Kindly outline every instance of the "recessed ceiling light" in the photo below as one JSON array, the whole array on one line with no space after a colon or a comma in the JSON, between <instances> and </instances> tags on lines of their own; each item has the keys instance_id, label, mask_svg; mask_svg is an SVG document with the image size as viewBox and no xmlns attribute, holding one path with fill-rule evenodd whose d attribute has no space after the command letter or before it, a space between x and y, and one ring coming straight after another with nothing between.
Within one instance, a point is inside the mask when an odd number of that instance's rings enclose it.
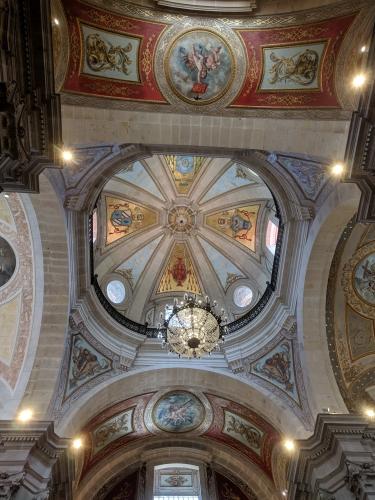
<instances>
[{"instance_id":1,"label":"recessed ceiling light","mask_svg":"<svg viewBox=\"0 0 375 500\"><path fill-rule=\"evenodd\" d=\"M27 422L31 420L33 415L33 411L32 410L28 408L23 410L18 414L17 419L22 422Z\"/></svg>"},{"instance_id":2,"label":"recessed ceiling light","mask_svg":"<svg viewBox=\"0 0 375 500\"><path fill-rule=\"evenodd\" d=\"M352 85L356 88L362 88L366 81L366 75L362 73L359 73L354 77L352 81Z\"/></svg>"}]
</instances>

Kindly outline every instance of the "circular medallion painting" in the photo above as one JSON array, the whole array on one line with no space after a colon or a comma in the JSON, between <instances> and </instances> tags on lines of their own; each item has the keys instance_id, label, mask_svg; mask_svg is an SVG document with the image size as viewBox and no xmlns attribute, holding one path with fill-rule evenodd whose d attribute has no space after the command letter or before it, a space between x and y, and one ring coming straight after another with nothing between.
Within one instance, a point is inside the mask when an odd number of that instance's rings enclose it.
<instances>
[{"instance_id":1,"label":"circular medallion painting","mask_svg":"<svg viewBox=\"0 0 375 500\"><path fill-rule=\"evenodd\" d=\"M165 69L168 82L174 92L182 99L193 104L208 104L219 99L227 92L233 80L235 69L234 57L228 44L217 34L208 30L191 30L179 36L173 43L166 58Z\"/></svg>"},{"instance_id":2,"label":"circular medallion painting","mask_svg":"<svg viewBox=\"0 0 375 500\"><path fill-rule=\"evenodd\" d=\"M375 305L375 253L371 253L363 258L356 266L354 270L353 283L354 288L356 292L363 300L371 305Z\"/></svg>"},{"instance_id":3,"label":"circular medallion painting","mask_svg":"<svg viewBox=\"0 0 375 500\"><path fill-rule=\"evenodd\" d=\"M4 286L8 282L12 276L15 270L16 266L16 258L13 250L8 242L4 238L0 237L0 287Z\"/></svg>"},{"instance_id":4,"label":"circular medallion painting","mask_svg":"<svg viewBox=\"0 0 375 500\"><path fill-rule=\"evenodd\" d=\"M160 429L169 432L188 432L198 427L203 422L205 414L205 410L203 405L197 397L191 393L183 391L175 391L167 394L157 401L153 409L152 418L155 425Z\"/></svg>"}]
</instances>

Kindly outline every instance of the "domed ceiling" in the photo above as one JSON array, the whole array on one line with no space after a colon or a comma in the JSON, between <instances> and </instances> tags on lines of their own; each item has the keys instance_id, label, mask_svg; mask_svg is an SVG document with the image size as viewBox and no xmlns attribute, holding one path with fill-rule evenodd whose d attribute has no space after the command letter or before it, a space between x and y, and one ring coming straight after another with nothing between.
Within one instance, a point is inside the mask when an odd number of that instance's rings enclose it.
<instances>
[{"instance_id":1,"label":"domed ceiling","mask_svg":"<svg viewBox=\"0 0 375 500\"><path fill-rule=\"evenodd\" d=\"M260 177L246 167L223 158L211 158L199 156L155 156L126 166L107 182L99 198L94 214L94 266L102 291L113 306L132 320L154 326L160 321L160 313L168 315L175 297L182 299L186 292L215 299L225 310L230 320L236 319L253 307L264 292L270 279L277 235L277 222L272 195Z\"/></svg>"}]
</instances>

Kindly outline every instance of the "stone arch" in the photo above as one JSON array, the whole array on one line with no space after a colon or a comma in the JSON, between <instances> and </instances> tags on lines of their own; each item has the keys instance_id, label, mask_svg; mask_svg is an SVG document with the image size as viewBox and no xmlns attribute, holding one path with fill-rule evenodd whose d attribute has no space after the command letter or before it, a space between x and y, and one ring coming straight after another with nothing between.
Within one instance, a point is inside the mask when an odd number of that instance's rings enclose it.
<instances>
[{"instance_id":1,"label":"stone arch","mask_svg":"<svg viewBox=\"0 0 375 500\"><path fill-rule=\"evenodd\" d=\"M40 175L40 194L29 195L29 203L34 209L40 233L42 259L41 257L38 271L44 274L44 282L41 286L43 291L43 302L39 305L42 317L38 344L36 350L35 359L21 405L33 408L36 418L43 419L54 391L64 350L65 338L68 322L69 300L69 261L65 217L62 205L58 197L46 176Z\"/></svg>"},{"instance_id":2,"label":"stone arch","mask_svg":"<svg viewBox=\"0 0 375 500\"><path fill-rule=\"evenodd\" d=\"M107 380L86 393L69 406L56 424L56 429L59 434L66 436L73 436L80 432L83 426L95 415L118 402L143 393L169 388L186 387L202 391L211 392L227 399L233 399L256 412L283 434L299 437L304 437L306 433L301 422L287 406L281 404L280 400L270 394L261 392L261 388L250 384L246 379L241 379L229 372L225 373L218 369L199 368L199 363L190 362L190 365L175 364L169 367L161 366L157 368L152 368L133 370L111 381Z\"/></svg>"},{"instance_id":3,"label":"stone arch","mask_svg":"<svg viewBox=\"0 0 375 500\"><path fill-rule=\"evenodd\" d=\"M266 498L270 500L275 500L279 498L271 479L256 467L244 462L239 455L225 445L213 444L206 440L202 439L187 440L170 438L162 440L152 437L143 440L130 446L119 449L106 460L99 462L84 478L77 488L76 495L77 500L94 497L99 488L124 470L124 462L129 467L133 466L140 462L158 462L163 461L167 463L173 461L202 462L214 465L219 465L222 469L231 471L246 484L250 487L259 498Z\"/></svg>"},{"instance_id":4,"label":"stone arch","mask_svg":"<svg viewBox=\"0 0 375 500\"><path fill-rule=\"evenodd\" d=\"M312 225L303 258L299 287L304 292L300 294L297 306L297 321L300 340L304 345L303 357L310 384L311 404L314 409L314 413L319 413L326 407L335 412L346 413L347 409L342 399L333 372L329 356L326 334L326 292L329 272L332 260L338 241L345 226L357 211L360 195L359 189L353 184L340 184L327 198L321 207Z\"/></svg>"}]
</instances>

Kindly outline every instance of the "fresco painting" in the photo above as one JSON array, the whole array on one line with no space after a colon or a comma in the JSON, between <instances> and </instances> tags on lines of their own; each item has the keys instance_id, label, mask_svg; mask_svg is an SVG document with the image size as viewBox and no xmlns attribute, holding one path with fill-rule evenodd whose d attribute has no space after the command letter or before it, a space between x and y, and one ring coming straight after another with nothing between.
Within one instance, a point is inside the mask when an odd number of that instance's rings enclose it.
<instances>
[{"instance_id":1,"label":"fresco painting","mask_svg":"<svg viewBox=\"0 0 375 500\"><path fill-rule=\"evenodd\" d=\"M153 408L152 417L154 424L160 429L169 432L173 432L177 433L190 431L198 427L203 421L205 414L204 406L201 402L194 394L184 391L174 391L165 395L158 401Z\"/></svg>"},{"instance_id":2,"label":"fresco painting","mask_svg":"<svg viewBox=\"0 0 375 500\"><path fill-rule=\"evenodd\" d=\"M83 385L97 376L102 374L112 369L112 365L111 361L100 353L92 346L80 335L75 335L73 339L68 376L68 380L65 392L66 397L70 396L73 392Z\"/></svg>"},{"instance_id":3,"label":"fresco painting","mask_svg":"<svg viewBox=\"0 0 375 500\"><path fill-rule=\"evenodd\" d=\"M375 253L371 253L363 258L357 265L354 271L353 283L355 291L359 297L367 303L371 305L375 305Z\"/></svg>"},{"instance_id":4,"label":"fresco painting","mask_svg":"<svg viewBox=\"0 0 375 500\"><path fill-rule=\"evenodd\" d=\"M346 306L346 333L352 361L354 361L366 356L375 354L375 339L374 320L363 316L354 311L347 303Z\"/></svg>"},{"instance_id":5,"label":"fresco painting","mask_svg":"<svg viewBox=\"0 0 375 500\"><path fill-rule=\"evenodd\" d=\"M65 0L63 5L68 22L69 38L69 56L68 65L63 86L64 92L99 97L131 101L139 101L166 104L166 100L160 91L154 71L154 62L155 50L160 37L167 24L154 22L103 10L93 5L88 9L85 3L74 0Z\"/></svg>"},{"instance_id":6,"label":"fresco painting","mask_svg":"<svg viewBox=\"0 0 375 500\"><path fill-rule=\"evenodd\" d=\"M224 172L209 189L202 198L199 202L203 203L213 198L222 194L241 187L250 185L255 183L255 181L250 179L249 178L245 171L245 167L244 167L235 163L228 168Z\"/></svg>"},{"instance_id":7,"label":"fresco painting","mask_svg":"<svg viewBox=\"0 0 375 500\"><path fill-rule=\"evenodd\" d=\"M81 27L85 50L85 55L83 62L82 72L91 75L106 78L123 80L131 82L140 82L138 67L139 61L139 48L141 39L137 37L124 35L106 31L83 24L81 24Z\"/></svg>"},{"instance_id":8,"label":"fresco painting","mask_svg":"<svg viewBox=\"0 0 375 500\"><path fill-rule=\"evenodd\" d=\"M193 488L193 478L191 473L184 473L177 470L174 474L160 473L160 487L169 488L167 489L184 488L182 489L189 488Z\"/></svg>"},{"instance_id":9,"label":"fresco painting","mask_svg":"<svg viewBox=\"0 0 375 500\"><path fill-rule=\"evenodd\" d=\"M117 269L122 274L127 278L133 290L138 282L140 277L144 271L145 267L152 257L156 248L161 240L163 236L160 236L147 244L134 254L122 263Z\"/></svg>"},{"instance_id":10,"label":"fresco painting","mask_svg":"<svg viewBox=\"0 0 375 500\"><path fill-rule=\"evenodd\" d=\"M171 155L164 157L170 171L176 189L179 194L187 194L189 191L197 174L201 168L205 158L198 156L181 156Z\"/></svg>"},{"instance_id":11,"label":"fresco painting","mask_svg":"<svg viewBox=\"0 0 375 500\"><path fill-rule=\"evenodd\" d=\"M246 28L237 30L247 52L248 68L242 88L230 106L238 108L259 108L282 109L315 108L340 108L341 105L336 94L335 69L340 49L346 33L355 19L356 14L352 14L333 20L326 20L301 26L292 26L283 28L277 27L273 29L256 29Z\"/></svg>"},{"instance_id":12,"label":"fresco painting","mask_svg":"<svg viewBox=\"0 0 375 500\"><path fill-rule=\"evenodd\" d=\"M164 201L164 198L152 177L141 162L138 161L133 163L126 169L115 175L123 180L140 188L147 191L158 198Z\"/></svg>"},{"instance_id":13,"label":"fresco painting","mask_svg":"<svg viewBox=\"0 0 375 500\"><path fill-rule=\"evenodd\" d=\"M279 155L276 156L278 162L290 172L302 189L307 197L313 200L315 200L328 179L327 170L326 165L317 160L317 161L308 160L301 157L294 157Z\"/></svg>"},{"instance_id":14,"label":"fresco painting","mask_svg":"<svg viewBox=\"0 0 375 500\"><path fill-rule=\"evenodd\" d=\"M320 68L325 49L326 43L324 42L315 43L291 46L290 45L277 47L263 47L263 72L262 79L260 83L259 90L266 91L270 90L275 91L296 90L300 89L321 90L321 75Z\"/></svg>"},{"instance_id":15,"label":"fresco painting","mask_svg":"<svg viewBox=\"0 0 375 500\"><path fill-rule=\"evenodd\" d=\"M258 205L253 205L249 206L242 206L228 209L205 216L205 223L211 228L220 233L225 235L243 245L248 249L255 252L256 248L256 243L255 239L257 219L260 206Z\"/></svg>"},{"instance_id":16,"label":"fresco painting","mask_svg":"<svg viewBox=\"0 0 375 500\"><path fill-rule=\"evenodd\" d=\"M165 65L166 75L171 88L180 98L193 104L208 104L222 97L227 91L234 78L235 62L230 48L223 38L214 32L206 30L191 30L180 35L173 43L166 58Z\"/></svg>"},{"instance_id":17,"label":"fresco painting","mask_svg":"<svg viewBox=\"0 0 375 500\"><path fill-rule=\"evenodd\" d=\"M281 389L294 399L297 402L299 402L299 397L295 378L292 347L288 341L283 341L277 346L251 365L251 372L264 379L269 381Z\"/></svg>"},{"instance_id":18,"label":"fresco painting","mask_svg":"<svg viewBox=\"0 0 375 500\"><path fill-rule=\"evenodd\" d=\"M194 267L190 252L186 244L182 243L176 243L173 248L168 259L167 265L163 271L157 291L157 293L178 292L189 292L198 294L202 294L201 288L197 277L197 273Z\"/></svg>"},{"instance_id":19,"label":"fresco painting","mask_svg":"<svg viewBox=\"0 0 375 500\"><path fill-rule=\"evenodd\" d=\"M10 280L13 275L16 268L16 257L14 252L7 240L0 236L0 288L4 286Z\"/></svg>"},{"instance_id":20,"label":"fresco painting","mask_svg":"<svg viewBox=\"0 0 375 500\"><path fill-rule=\"evenodd\" d=\"M228 287L238 279L245 278L244 274L226 257L208 242L199 236L198 239L204 250L210 263L214 270L224 290L226 291Z\"/></svg>"},{"instance_id":21,"label":"fresco painting","mask_svg":"<svg viewBox=\"0 0 375 500\"><path fill-rule=\"evenodd\" d=\"M223 433L226 434L239 441L243 444L248 447L259 455L261 455L262 437L263 439L264 432L258 428L252 423L238 415L224 409L224 422Z\"/></svg>"},{"instance_id":22,"label":"fresco painting","mask_svg":"<svg viewBox=\"0 0 375 500\"><path fill-rule=\"evenodd\" d=\"M115 440L132 432L133 432L133 426L132 421L134 408L131 408L109 419L103 424L96 428L92 434L93 448L93 453L96 453Z\"/></svg>"},{"instance_id":23,"label":"fresco painting","mask_svg":"<svg viewBox=\"0 0 375 500\"><path fill-rule=\"evenodd\" d=\"M158 222L158 214L153 210L131 202L127 200L109 197L106 197L107 230L106 233L106 246L124 237L143 230L152 226Z\"/></svg>"}]
</instances>

